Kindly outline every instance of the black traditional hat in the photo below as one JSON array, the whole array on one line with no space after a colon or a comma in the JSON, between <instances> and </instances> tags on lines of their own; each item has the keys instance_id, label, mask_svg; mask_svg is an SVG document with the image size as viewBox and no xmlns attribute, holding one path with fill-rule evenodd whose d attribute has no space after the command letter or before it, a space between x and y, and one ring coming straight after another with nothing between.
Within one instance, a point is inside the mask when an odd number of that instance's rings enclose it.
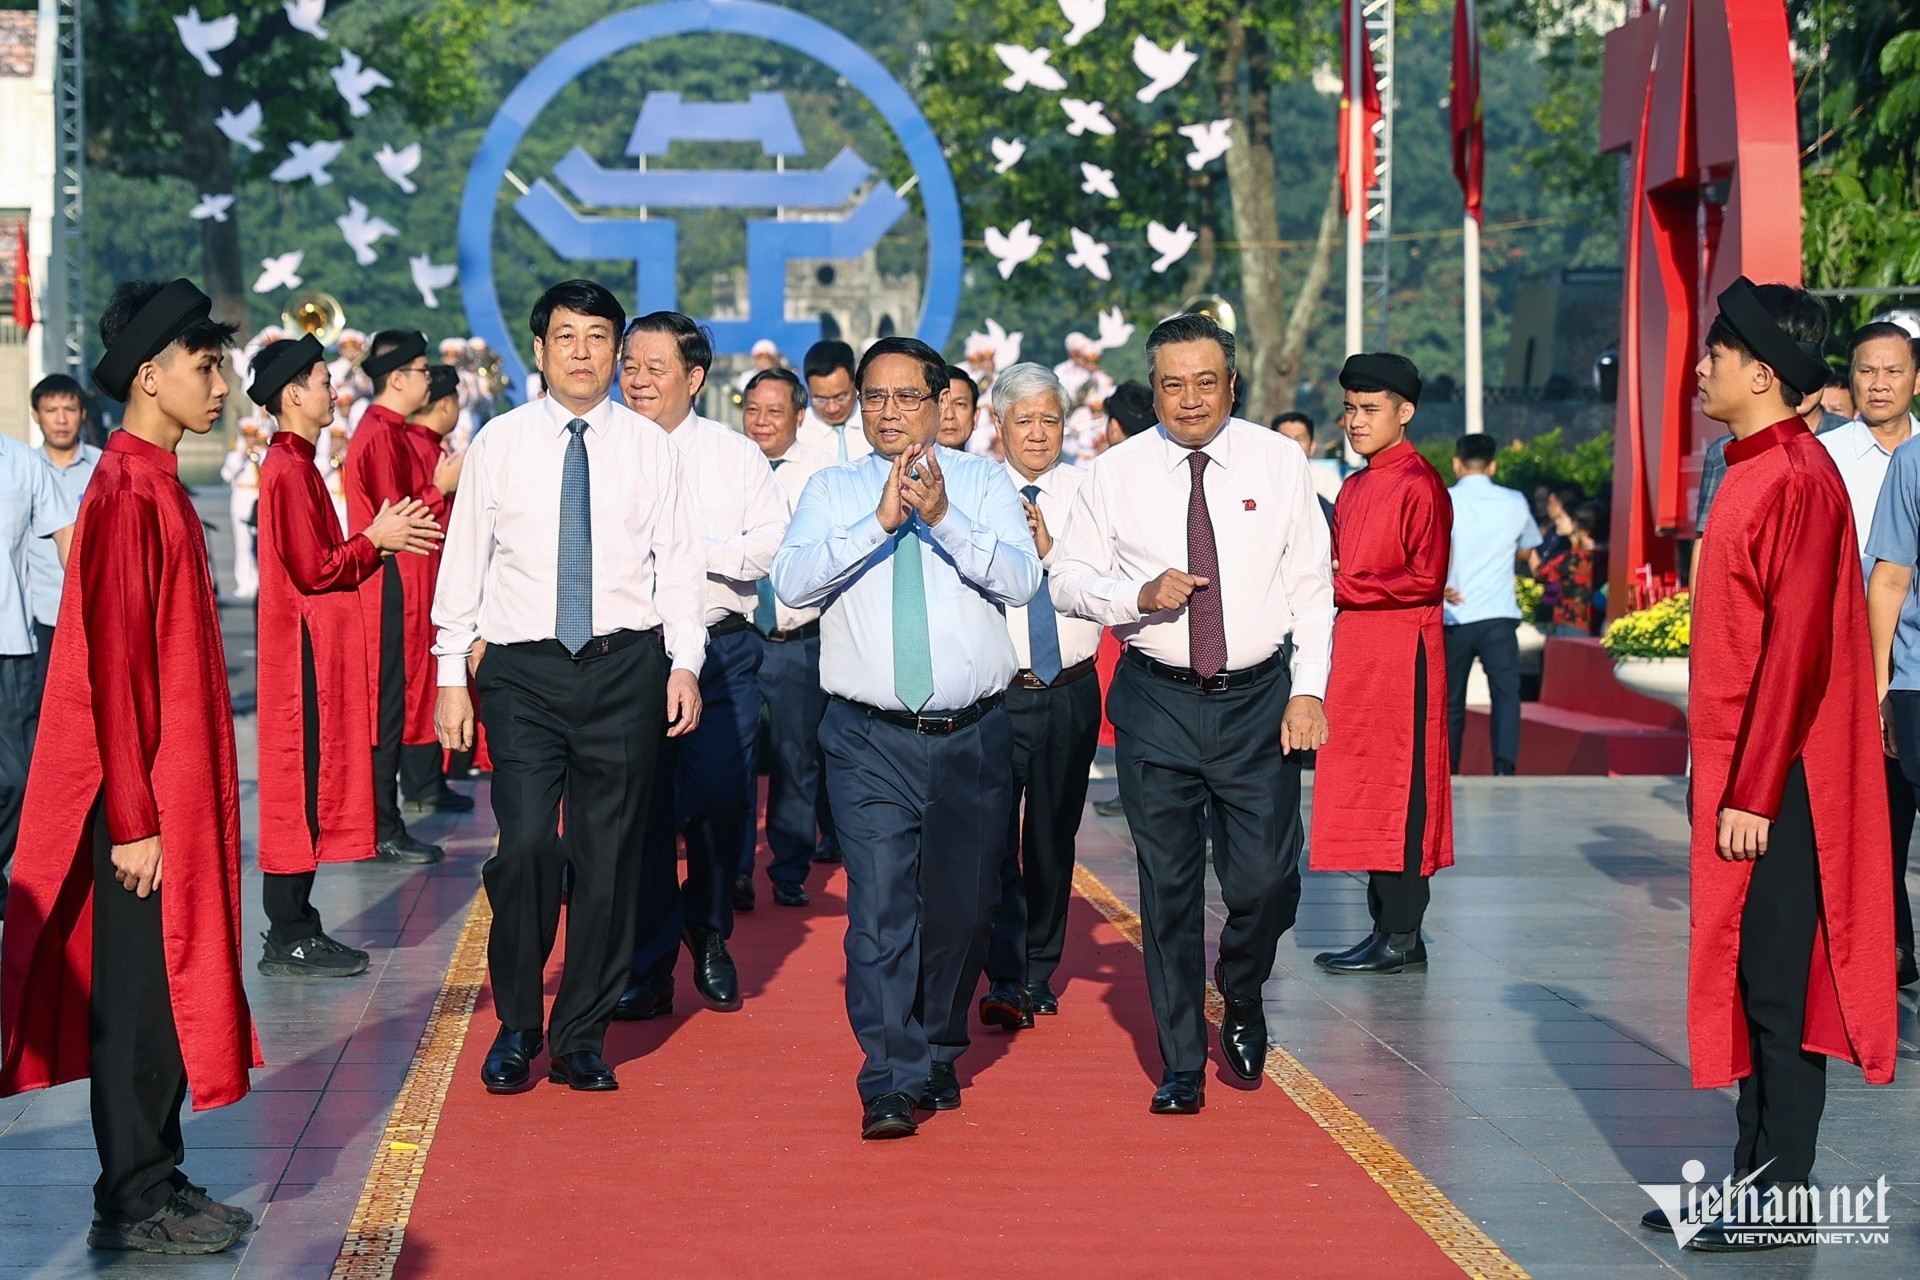
<instances>
[{"instance_id":1,"label":"black traditional hat","mask_svg":"<svg viewBox=\"0 0 1920 1280\"><path fill-rule=\"evenodd\" d=\"M427 403L430 405L444 398L457 394L459 372L457 368L451 365L442 364L429 367L429 393Z\"/></svg>"},{"instance_id":2,"label":"black traditional hat","mask_svg":"<svg viewBox=\"0 0 1920 1280\"><path fill-rule=\"evenodd\" d=\"M324 350L315 336L308 334L296 339L282 339L268 344L262 348L252 361L253 380L248 390L249 397L257 404L264 405L290 382L324 358Z\"/></svg>"},{"instance_id":3,"label":"black traditional hat","mask_svg":"<svg viewBox=\"0 0 1920 1280\"><path fill-rule=\"evenodd\" d=\"M1414 363L1400 354L1383 353L1357 353L1348 357L1338 377L1339 384L1346 390L1391 392L1417 406L1423 387L1422 380Z\"/></svg>"},{"instance_id":4,"label":"black traditional hat","mask_svg":"<svg viewBox=\"0 0 1920 1280\"><path fill-rule=\"evenodd\" d=\"M1719 317L1740 339L1757 359L1769 366L1788 387L1803 397L1821 389L1826 384L1830 372L1817 343L1797 341L1776 323L1760 300L1755 285L1743 274L1718 296Z\"/></svg>"},{"instance_id":5,"label":"black traditional hat","mask_svg":"<svg viewBox=\"0 0 1920 1280\"><path fill-rule=\"evenodd\" d=\"M96 386L115 401L126 402L134 376L141 366L161 353L185 332L210 318L211 300L189 280L180 277L162 288L135 314L95 366L93 375Z\"/></svg>"},{"instance_id":6,"label":"black traditional hat","mask_svg":"<svg viewBox=\"0 0 1920 1280\"><path fill-rule=\"evenodd\" d=\"M401 339L397 345L376 355L369 354L362 362L361 369L372 379L377 380L417 359L427 354L427 342L425 336L417 331L399 331ZM384 335L375 334L375 343Z\"/></svg>"}]
</instances>

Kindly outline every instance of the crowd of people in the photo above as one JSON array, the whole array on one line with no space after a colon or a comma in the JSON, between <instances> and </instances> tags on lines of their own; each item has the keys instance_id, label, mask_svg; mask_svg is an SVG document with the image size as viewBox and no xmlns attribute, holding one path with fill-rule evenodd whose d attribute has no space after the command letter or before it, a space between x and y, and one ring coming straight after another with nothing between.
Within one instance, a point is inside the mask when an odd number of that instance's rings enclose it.
<instances>
[{"instance_id":1,"label":"crowd of people","mask_svg":"<svg viewBox=\"0 0 1920 1280\"><path fill-rule=\"evenodd\" d=\"M341 368L312 336L274 338L245 353L246 392L275 428L247 451L256 493L259 862L267 923L255 966L267 977L351 979L370 957L328 935L311 896L319 864L374 860L418 867L443 857L404 816L474 807L447 779L486 770L498 842L484 866L496 1031L478 1075L487 1092L514 1096L546 1081L583 1093L620 1088L602 1052L609 1023L670 1013L683 950L700 1004L722 1014L744 1004L728 942L755 893L761 831L775 907L805 907L813 862L845 864L847 1020L861 1046L859 1136L898 1139L964 1102L956 1068L976 1023L1018 1032L1057 1012L1068 893L1102 706L1094 659L1103 627L1123 646L1107 695L1121 810L1137 852L1147 985L1163 1070L1147 1101L1154 1114L1189 1115L1205 1106L1207 862L1226 906L1213 973L1225 1066L1257 1080L1270 1045L1262 995L1309 867L1366 874L1370 927L1352 946L1315 957L1325 972L1369 978L1426 970L1431 877L1454 860L1450 769L1464 665L1505 671L1518 622L1514 569L1565 561L1561 599L1575 610L1601 522L1555 494L1556 550L1520 495L1494 484L1499 451L1482 436L1459 442L1452 489L1408 440L1424 384L1404 356L1363 352L1341 369L1343 441L1366 465L1337 484L1312 460L1313 421L1235 418L1235 338L1203 314L1171 316L1146 339L1147 382L1104 386L1094 357L970 370L913 338L815 345L793 371L771 351L738 386L744 432L697 412L715 357L705 329L675 311L632 318L604 286L577 279L547 289L528 317L541 394L460 432L461 374L413 330L380 330ZM35 389L46 455L0 441L19 590L0 667L8 780L0 837L19 835L0 961L0 1093L88 1077L101 1162L91 1245L179 1254L228 1248L252 1223L184 1173L179 1111L236 1102L262 1058L241 979L239 793L228 677L206 540L174 459L181 438L215 428L231 390L221 371L234 335L191 282L122 284L101 316L96 388L127 406L122 429L88 456L77 383ZM1891 1078L1896 900L1874 679L1888 696L1886 759L1920 760L1920 454L1896 449L1912 428L1913 352L1864 329L1850 351L1860 420L1816 439L1798 415L1826 318L1801 290L1741 283L1724 295L1700 370L1703 410L1733 433L1696 582L1691 1037L1698 1085L1741 1084L1736 1169L1803 1186L1816 1145L1826 1053ZM40 632L27 548L59 565L54 619ZM1859 480L1875 456L1884 485L1861 558ZM1511 765L1518 732L1497 709L1493 751ZM338 467L320 460L343 411L352 419ZM563 907L567 923L557 991L546 980ZM1316 803L1300 814L1305 759L1314 759Z\"/></svg>"}]
</instances>

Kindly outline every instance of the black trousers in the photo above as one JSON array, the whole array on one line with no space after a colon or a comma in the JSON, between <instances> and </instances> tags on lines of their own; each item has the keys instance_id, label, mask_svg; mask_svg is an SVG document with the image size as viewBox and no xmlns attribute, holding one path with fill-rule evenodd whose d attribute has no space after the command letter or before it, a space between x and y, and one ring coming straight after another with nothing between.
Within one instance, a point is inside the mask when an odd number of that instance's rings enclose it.
<instances>
[{"instance_id":1,"label":"black trousers","mask_svg":"<svg viewBox=\"0 0 1920 1280\"><path fill-rule=\"evenodd\" d=\"M1081 823L1100 723L1099 681L1090 674L1072 683L1044 690L1009 688L1005 699L1014 734L1012 764L1016 798L1006 850L1000 865L1000 903L987 953L986 972L990 983L1036 984L1050 981L1062 957L1078 830Z\"/></svg>"},{"instance_id":2,"label":"black trousers","mask_svg":"<svg viewBox=\"0 0 1920 1280\"><path fill-rule=\"evenodd\" d=\"M22 808L39 713L41 677L40 658L33 654L0 656L0 918L4 918L7 896L8 876L17 841Z\"/></svg>"},{"instance_id":3,"label":"black trousers","mask_svg":"<svg viewBox=\"0 0 1920 1280\"><path fill-rule=\"evenodd\" d=\"M828 701L819 681L819 636L802 639L766 643L758 680L768 715L767 738L765 827L771 856L767 877L774 884L804 884L816 849L816 832L834 848L834 829L827 799L818 730ZM757 833L750 822L743 839L739 874L752 875L757 849Z\"/></svg>"},{"instance_id":4,"label":"black trousers","mask_svg":"<svg viewBox=\"0 0 1920 1280\"><path fill-rule=\"evenodd\" d=\"M1121 661L1108 698L1108 714L1116 729L1116 760L1120 795L1138 855L1147 978L1164 1066L1171 1071L1202 1070L1206 1061L1205 978L1206 849L1210 805L1217 834L1212 856L1228 916L1218 943L1226 984L1237 995L1255 997L1273 968L1280 937L1294 922L1300 897L1300 765L1277 747L1291 682L1283 665L1245 687L1207 694Z\"/></svg>"},{"instance_id":5,"label":"black trousers","mask_svg":"<svg viewBox=\"0 0 1920 1280\"><path fill-rule=\"evenodd\" d=\"M1910 844L1915 824L1916 801L1920 799L1920 692L1896 690L1890 694L1898 759L1888 761L1889 805L1893 839L1892 864L1894 883L1896 944L1911 955L1914 950L1913 918L1906 880Z\"/></svg>"},{"instance_id":6,"label":"black trousers","mask_svg":"<svg viewBox=\"0 0 1920 1280\"><path fill-rule=\"evenodd\" d=\"M1449 703L1448 716L1451 771L1460 771L1466 712L1467 685L1474 660L1478 658L1486 674L1491 702L1491 746L1494 765L1512 767L1519 757L1521 724L1520 657L1517 637L1518 619L1490 619L1444 627Z\"/></svg>"},{"instance_id":7,"label":"black trousers","mask_svg":"<svg viewBox=\"0 0 1920 1280\"><path fill-rule=\"evenodd\" d=\"M1796 761L1789 773L1778 816L1770 829L1768 851L1755 862L1742 917L1738 980L1751 1038L1752 1073L1739 1082L1734 1168L1749 1171L1773 1161L1765 1176L1770 1181L1804 1181L1812 1169L1826 1092L1827 1058L1802 1050L1809 966L1820 909L1820 886L1813 824L1803 765Z\"/></svg>"},{"instance_id":8,"label":"black trousers","mask_svg":"<svg viewBox=\"0 0 1920 1280\"><path fill-rule=\"evenodd\" d=\"M876 719L858 705L836 698L829 703L819 734L847 873L846 996L849 1021L866 1058L856 1082L863 1103L893 1091L920 1096L933 1061L954 1062L969 1046L968 1017L984 959L1010 811L1015 803L1012 772L1013 731L1004 707L992 709L973 725L947 735L926 735Z\"/></svg>"},{"instance_id":9,"label":"black trousers","mask_svg":"<svg viewBox=\"0 0 1920 1280\"><path fill-rule=\"evenodd\" d=\"M488 647L474 681L494 763L491 797L499 834L497 849L482 871L494 918L488 946L498 1019L510 1030L533 1031L545 1025L552 1054L602 1049L606 1025L625 987L639 881L639 824L649 802L665 713L666 658L659 637L649 633L609 652L574 659L555 641ZM564 973L549 1018L544 1016L544 968L559 926L563 872L571 869Z\"/></svg>"},{"instance_id":10,"label":"black trousers","mask_svg":"<svg viewBox=\"0 0 1920 1280\"><path fill-rule=\"evenodd\" d=\"M383 582L380 648L380 670L375 711L375 744L373 748L375 832L376 842L384 843L401 838L406 832L399 808L399 782L406 717L406 693L404 623L404 599L398 563L390 556L382 566Z\"/></svg>"},{"instance_id":11,"label":"black trousers","mask_svg":"<svg viewBox=\"0 0 1920 1280\"><path fill-rule=\"evenodd\" d=\"M1426 752L1427 665L1424 642L1416 649L1413 715L1414 731L1403 871L1395 873L1374 872L1369 874L1368 903L1376 932L1394 935L1417 934L1430 901L1430 877L1421 874L1427 812L1425 760Z\"/></svg>"},{"instance_id":12,"label":"black trousers","mask_svg":"<svg viewBox=\"0 0 1920 1280\"><path fill-rule=\"evenodd\" d=\"M36 641L36 664L37 668L35 701L37 705L43 694L56 630L54 626L35 621L32 625Z\"/></svg>"},{"instance_id":13,"label":"black trousers","mask_svg":"<svg viewBox=\"0 0 1920 1280\"><path fill-rule=\"evenodd\" d=\"M759 678L764 640L750 629L710 638L700 678L703 705L700 720L691 735L663 741L656 760L651 802L637 834L641 863L632 966L634 974L657 980L673 972L684 929L731 937L733 922L731 887L738 872L738 854L752 820L757 788L756 762L761 703ZM683 885L678 874L677 846L684 835L687 853L687 878Z\"/></svg>"},{"instance_id":14,"label":"black trousers","mask_svg":"<svg viewBox=\"0 0 1920 1280\"><path fill-rule=\"evenodd\" d=\"M138 1221L158 1211L174 1189L186 1183L179 1170L185 1154L179 1115L188 1087L174 1020L162 937L162 888L142 900L115 880L103 805L97 804L91 821L94 871L93 966L90 1014L90 1086L91 1118L102 1170L95 1187L95 1212L106 1221Z\"/></svg>"},{"instance_id":15,"label":"black trousers","mask_svg":"<svg viewBox=\"0 0 1920 1280\"><path fill-rule=\"evenodd\" d=\"M290 945L322 933L321 917L310 901L315 872L285 874L263 873L263 909L268 920L270 940L281 945ZM310 838L317 842L320 836L318 798L320 767L320 718L316 671L310 634L304 622L301 626L303 725L303 764L305 811Z\"/></svg>"}]
</instances>

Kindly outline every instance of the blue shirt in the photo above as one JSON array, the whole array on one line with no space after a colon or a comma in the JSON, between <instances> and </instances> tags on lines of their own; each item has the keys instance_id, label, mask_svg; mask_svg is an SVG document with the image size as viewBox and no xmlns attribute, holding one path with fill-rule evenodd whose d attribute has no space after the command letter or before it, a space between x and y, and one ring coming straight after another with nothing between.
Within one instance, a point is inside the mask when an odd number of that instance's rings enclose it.
<instances>
[{"instance_id":1,"label":"blue shirt","mask_svg":"<svg viewBox=\"0 0 1920 1280\"><path fill-rule=\"evenodd\" d=\"M46 627L56 626L65 574L56 548L48 537L29 540L28 557L32 611L35 621ZM91 445L82 445L76 458L64 468L53 463L43 449L36 451L42 461L53 474L60 488L73 503L76 510L101 456L101 449Z\"/></svg>"},{"instance_id":2,"label":"blue shirt","mask_svg":"<svg viewBox=\"0 0 1920 1280\"><path fill-rule=\"evenodd\" d=\"M1448 586L1461 592L1463 603L1444 607L1444 622L1451 626L1503 618L1521 618L1514 585L1516 553L1538 547L1542 540L1526 498L1518 491L1500 486L1484 473L1463 475L1449 491L1454 513Z\"/></svg>"},{"instance_id":3,"label":"blue shirt","mask_svg":"<svg viewBox=\"0 0 1920 1280\"><path fill-rule=\"evenodd\" d=\"M0 436L0 655L29 655L37 652L29 585L28 546L33 540L46 538L74 523L78 504L66 495L46 461L20 440Z\"/></svg>"},{"instance_id":4,"label":"blue shirt","mask_svg":"<svg viewBox=\"0 0 1920 1280\"><path fill-rule=\"evenodd\" d=\"M932 650L934 693L923 711L929 715L957 711L1007 688L1019 666L1002 608L1027 603L1041 587L1042 567L1016 492L1000 464L942 447L937 452L948 495L948 512L931 529L916 515L910 517L911 533L922 556ZM891 535L880 527L876 510L893 461L875 452L854 463L822 469L808 481L774 561L771 579L778 598L792 608L821 607L821 685L827 693L888 710L906 710L893 686Z\"/></svg>"},{"instance_id":5,"label":"blue shirt","mask_svg":"<svg viewBox=\"0 0 1920 1280\"><path fill-rule=\"evenodd\" d=\"M1920 448L1920 436L1894 449L1876 506L1864 556L1910 569L1920 563ZM1903 604L1892 644L1890 689L1920 691L1920 578L1916 578Z\"/></svg>"}]
</instances>

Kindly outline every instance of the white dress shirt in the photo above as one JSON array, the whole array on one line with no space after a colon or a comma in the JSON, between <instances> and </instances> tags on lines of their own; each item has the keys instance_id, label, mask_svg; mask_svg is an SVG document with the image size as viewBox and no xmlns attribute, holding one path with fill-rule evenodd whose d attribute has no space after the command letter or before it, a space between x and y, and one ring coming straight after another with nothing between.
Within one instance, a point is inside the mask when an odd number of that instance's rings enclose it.
<instances>
[{"instance_id":1,"label":"white dress shirt","mask_svg":"<svg viewBox=\"0 0 1920 1280\"><path fill-rule=\"evenodd\" d=\"M819 417L811 406L806 409L798 433L798 441L820 450L836 461L856 462L873 452L872 446L865 436L862 417L856 404L854 411L841 428L832 427ZM844 449L841 441L844 434Z\"/></svg>"},{"instance_id":2,"label":"white dress shirt","mask_svg":"<svg viewBox=\"0 0 1920 1280\"><path fill-rule=\"evenodd\" d=\"M465 456L460 492L453 505L432 609L441 687L466 685L466 660L476 636L493 645L555 639L561 489L572 414L552 398L541 398L494 418L476 435ZM661 626L672 668L699 673L705 653L703 555L693 499L678 451L655 423L608 399L584 413L591 497L593 630L596 635Z\"/></svg>"},{"instance_id":3,"label":"white dress shirt","mask_svg":"<svg viewBox=\"0 0 1920 1280\"><path fill-rule=\"evenodd\" d=\"M797 440L780 458L772 461L774 478L785 499L789 515L783 523L782 537L792 511L797 510L801 496L809 480L820 470L839 465L837 459L824 451ZM819 620L822 611L816 607L794 608L776 597L776 627L782 631L790 631Z\"/></svg>"},{"instance_id":4,"label":"white dress shirt","mask_svg":"<svg viewBox=\"0 0 1920 1280\"><path fill-rule=\"evenodd\" d=\"M1052 551L1042 559L1043 568L1049 571L1060 555L1063 535L1071 516L1074 500L1089 474L1087 470L1062 462L1031 482L1009 463L1003 465L1017 493L1030 484L1040 488L1037 502L1052 540ZM1073 666L1093 656L1098 647L1102 627L1098 623L1056 612L1062 668ZM1009 606L1006 612L1007 624L1021 670L1031 668L1029 606L1054 607L1044 584L1029 605Z\"/></svg>"},{"instance_id":5,"label":"white dress shirt","mask_svg":"<svg viewBox=\"0 0 1920 1280\"><path fill-rule=\"evenodd\" d=\"M1334 611L1329 532L1309 477L1308 459L1293 441L1245 420L1232 419L1203 451L1211 458L1202 474L1221 574L1208 589L1220 591L1230 670L1246 669L1270 658L1291 634L1294 644L1292 694L1324 697L1329 668ZM1158 425L1102 453L1076 498L1074 510L1049 570L1052 597L1061 611L1114 627L1117 638L1162 663L1190 669L1189 626L1185 608L1142 615L1138 598L1143 586L1169 568L1188 570L1187 515L1191 491L1190 454Z\"/></svg>"},{"instance_id":6,"label":"white dress shirt","mask_svg":"<svg viewBox=\"0 0 1920 1280\"><path fill-rule=\"evenodd\" d=\"M790 509L760 448L742 434L718 422L691 413L669 436L683 462L682 476L693 497L696 525L705 554L706 594L705 624L711 626L733 613L751 617L757 602L755 583L770 572L774 555L789 520Z\"/></svg>"},{"instance_id":7,"label":"white dress shirt","mask_svg":"<svg viewBox=\"0 0 1920 1280\"><path fill-rule=\"evenodd\" d=\"M893 603L891 554L921 554L931 645L933 693L922 713L932 715L959 711L1006 689L1018 667L1002 609L1033 598L1043 573L1019 500L1001 466L941 446L937 456L945 478L949 509L937 526L929 527L914 514L906 526L912 541L893 551L894 536L881 528L876 511L892 462L876 453L854 465L823 468L809 481L775 560L773 581L779 599L793 606L821 606L821 685L828 693L888 710L908 710L896 693L893 668Z\"/></svg>"},{"instance_id":8,"label":"white dress shirt","mask_svg":"<svg viewBox=\"0 0 1920 1280\"><path fill-rule=\"evenodd\" d=\"M1857 544L1862 553L1863 578L1870 578L1873 561L1865 552L1877 502L1891 463L1891 451L1884 448L1864 421L1857 417L1844 425L1817 435L1817 439L1831 455L1843 479L1854 521ZM1910 414L1910 431L1920 435L1920 418Z\"/></svg>"}]
</instances>

